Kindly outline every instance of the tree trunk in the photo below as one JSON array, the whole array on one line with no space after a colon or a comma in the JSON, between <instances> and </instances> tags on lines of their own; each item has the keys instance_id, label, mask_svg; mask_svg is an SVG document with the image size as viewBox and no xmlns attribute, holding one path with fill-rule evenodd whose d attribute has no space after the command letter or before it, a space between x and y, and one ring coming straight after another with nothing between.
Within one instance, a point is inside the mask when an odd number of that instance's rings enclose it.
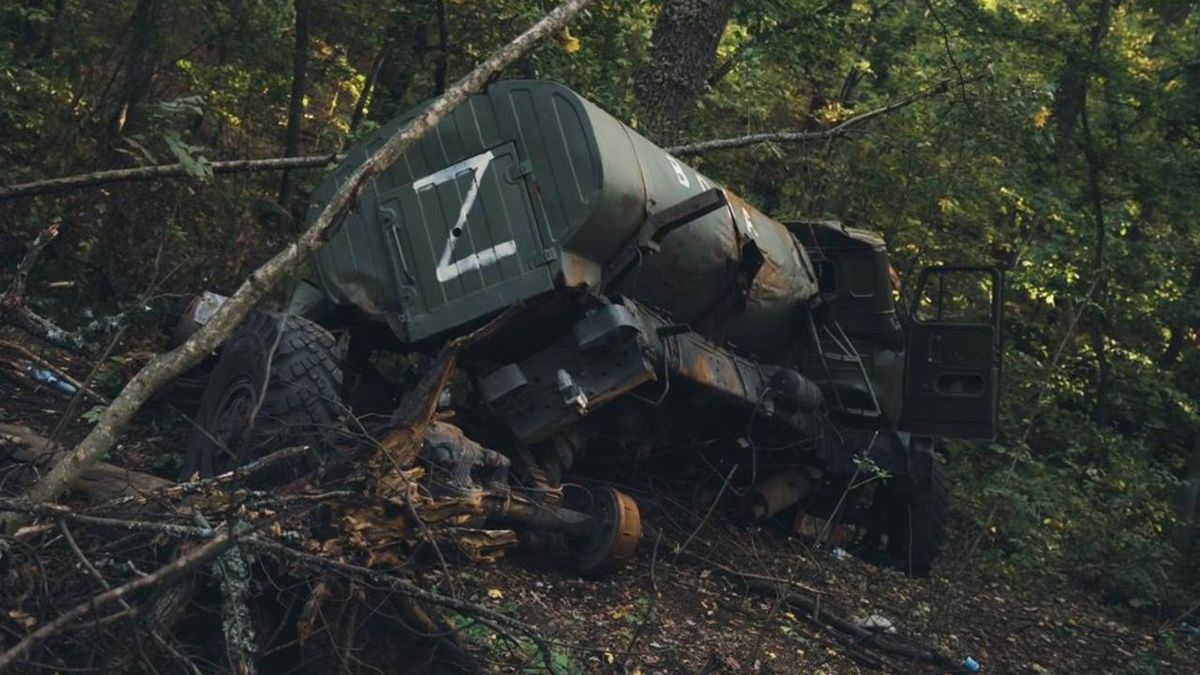
<instances>
[{"instance_id":1,"label":"tree trunk","mask_svg":"<svg viewBox=\"0 0 1200 675\"><path fill-rule=\"evenodd\" d=\"M637 99L640 131L662 144L669 144L679 138L681 120L690 113L704 89L709 72L715 61L717 46L733 9L733 0L665 0L655 25L652 41L651 62L639 75L635 88Z\"/></svg>"},{"instance_id":2,"label":"tree trunk","mask_svg":"<svg viewBox=\"0 0 1200 675\"><path fill-rule=\"evenodd\" d=\"M1180 539L1180 549L1186 553L1191 549L1197 527L1196 518L1196 512L1197 504L1200 499L1200 433L1195 433L1192 439L1192 447L1186 469L1185 477L1181 484L1177 509L1177 514L1183 528Z\"/></svg>"},{"instance_id":3,"label":"tree trunk","mask_svg":"<svg viewBox=\"0 0 1200 675\"><path fill-rule=\"evenodd\" d=\"M1198 293L1200 293L1200 254L1194 260L1187 284L1177 309L1178 317L1169 325L1170 337L1167 346L1159 360L1160 367L1171 367L1180 356L1184 348L1186 335L1189 329L1195 329L1200 327L1200 314L1195 308Z\"/></svg>"},{"instance_id":4,"label":"tree trunk","mask_svg":"<svg viewBox=\"0 0 1200 675\"><path fill-rule=\"evenodd\" d=\"M284 145L284 156L291 157L297 155L299 150L309 47L309 0L294 0L295 16L295 34L293 58L292 83ZM290 206L294 195L294 183L292 175L287 169L282 172L278 201L281 208L287 213L291 212Z\"/></svg>"},{"instance_id":5,"label":"tree trunk","mask_svg":"<svg viewBox=\"0 0 1200 675\"><path fill-rule=\"evenodd\" d=\"M1087 112L1086 86L1081 114L1085 137L1084 147L1087 164L1088 188L1096 237L1092 263L1093 274L1097 275L1090 325L1090 336L1097 363L1096 395L1094 417L1097 424L1103 425L1108 423L1108 398L1110 367L1107 357L1105 337L1107 298L1107 274L1105 268L1105 253L1107 234L1103 211L1102 174L1102 163L1095 147Z\"/></svg>"},{"instance_id":6,"label":"tree trunk","mask_svg":"<svg viewBox=\"0 0 1200 675\"><path fill-rule=\"evenodd\" d=\"M374 58L364 86L357 100L353 114L349 124L349 129L352 134L361 123L376 83L380 70L385 59L385 50L380 50Z\"/></svg>"},{"instance_id":7,"label":"tree trunk","mask_svg":"<svg viewBox=\"0 0 1200 675\"><path fill-rule=\"evenodd\" d=\"M445 0L436 0L436 18L439 37L439 52L435 68L434 79L434 95L441 95L445 90L448 67L449 41L447 26L447 10Z\"/></svg>"},{"instance_id":8,"label":"tree trunk","mask_svg":"<svg viewBox=\"0 0 1200 675\"><path fill-rule=\"evenodd\" d=\"M423 59L427 48L428 27L424 22L416 25L406 24L395 25L389 33L392 37L386 40L384 50L386 54L377 78L374 96L374 101L368 114L369 118L381 123L385 122L405 109L405 98L413 79L417 67Z\"/></svg>"},{"instance_id":9,"label":"tree trunk","mask_svg":"<svg viewBox=\"0 0 1200 675\"><path fill-rule=\"evenodd\" d=\"M138 0L131 22L132 32L126 59L126 75L121 99L110 123L110 130L113 136L119 136L129 130L141 129L145 119L143 107L146 100L150 98L151 87L156 68L165 46L164 32L167 27L165 19L166 7L163 0Z\"/></svg>"}]
</instances>

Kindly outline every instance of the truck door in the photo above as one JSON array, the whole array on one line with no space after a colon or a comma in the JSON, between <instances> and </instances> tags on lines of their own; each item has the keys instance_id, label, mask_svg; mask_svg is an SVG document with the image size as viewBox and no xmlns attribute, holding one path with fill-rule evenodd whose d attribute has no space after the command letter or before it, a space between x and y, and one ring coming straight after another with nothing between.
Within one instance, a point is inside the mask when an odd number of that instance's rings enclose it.
<instances>
[{"instance_id":1,"label":"truck door","mask_svg":"<svg viewBox=\"0 0 1200 675\"><path fill-rule=\"evenodd\" d=\"M900 429L921 435L982 439L993 439L996 433L998 414L998 395L1001 370L1003 275L996 268L943 266L923 269L910 305L902 411Z\"/></svg>"}]
</instances>

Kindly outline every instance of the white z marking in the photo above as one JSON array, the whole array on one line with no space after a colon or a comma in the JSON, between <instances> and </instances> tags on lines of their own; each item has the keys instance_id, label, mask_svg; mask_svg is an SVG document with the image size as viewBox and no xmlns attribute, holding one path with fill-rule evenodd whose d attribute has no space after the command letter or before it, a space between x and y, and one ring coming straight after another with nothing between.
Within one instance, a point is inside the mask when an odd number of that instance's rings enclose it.
<instances>
[{"instance_id":1,"label":"white z marking","mask_svg":"<svg viewBox=\"0 0 1200 675\"><path fill-rule=\"evenodd\" d=\"M467 218L477 197L482 176L494 158L492 150L464 160L413 182L413 189L418 192L424 188L433 186L456 179L464 171L471 171L471 182L454 225L451 229L436 271L436 278L441 283L445 283L466 273L494 264L503 258L517 254L516 241L510 240L468 255L456 261L451 261L456 243L463 235Z\"/></svg>"}]
</instances>

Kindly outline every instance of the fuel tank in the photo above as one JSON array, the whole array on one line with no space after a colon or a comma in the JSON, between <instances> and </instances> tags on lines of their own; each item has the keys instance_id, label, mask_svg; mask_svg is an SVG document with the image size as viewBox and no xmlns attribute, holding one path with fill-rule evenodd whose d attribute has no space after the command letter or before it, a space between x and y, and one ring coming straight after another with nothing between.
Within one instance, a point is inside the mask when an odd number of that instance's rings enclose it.
<instances>
[{"instance_id":1,"label":"fuel tank","mask_svg":"<svg viewBox=\"0 0 1200 675\"><path fill-rule=\"evenodd\" d=\"M316 255L310 281L332 303L352 306L390 325L401 340L413 342L456 332L510 304L565 286L585 288L593 294L624 294L661 311L673 320L744 351L767 355L783 346L796 332L800 307L818 293L816 276L804 248L788 230L567 87L548 81L501 81L467 101L364 190L359 203L335 238ZM654 215L713 188L724 191L724 205L669 232L654 250L642 250L619 280L609 279L605 270L635 242ZM398 127L422 111L422 106L396 119L359 142L313 194L309 218L315 217L338 186Z\"/></svg>"}]
</instances>

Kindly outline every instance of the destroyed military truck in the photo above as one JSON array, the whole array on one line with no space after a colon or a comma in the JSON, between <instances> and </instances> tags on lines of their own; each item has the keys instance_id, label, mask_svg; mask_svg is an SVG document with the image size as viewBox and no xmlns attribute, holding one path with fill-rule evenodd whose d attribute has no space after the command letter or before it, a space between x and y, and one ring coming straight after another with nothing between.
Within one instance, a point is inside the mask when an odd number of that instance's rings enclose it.
<instances>
[{"instance_id":1,"label":"destroyed military truck","mask_svg":"<svg viewBox=\"0 0 1200 675\"><path fill-rule=\"evenodd\" d=\"M1001 360L1002 275L991 268L933 267L909 275L907 303L898 302L895 273L882 237L832 221L775 221L563 85L544 81L500 81L465 103L367 186L341 229L318 253L283 313L252 314L225 345L210 375L184 471L211 474L288 443L327 447L349 413L393 408L411 377L386 373L386 363L427 364L448 341L489 326L458 358L456 379L443 393L438 407L453 412L454 426L438 423L425 438L424 460L445 470L451 489L503 492L497 516L564 533L583 572L600 572L632 556L642 529L636 501L612 487L585 488L567 479L582 460L597 460L612 475L653 470L667 480L700 481L703 475L669 475L700 463L719 486L726 481L749 517L763 519L811 513L823 523L848 523L900 568L925 573L936 552L949 502L934 457L934 437L991 438L995 432ZM336 189L419 108L398 118L358 143L313 194L308 216L313 219ZM182 323L200 324L220 298L209 294L196 301Z\"/></svg>"}]
</instances>

